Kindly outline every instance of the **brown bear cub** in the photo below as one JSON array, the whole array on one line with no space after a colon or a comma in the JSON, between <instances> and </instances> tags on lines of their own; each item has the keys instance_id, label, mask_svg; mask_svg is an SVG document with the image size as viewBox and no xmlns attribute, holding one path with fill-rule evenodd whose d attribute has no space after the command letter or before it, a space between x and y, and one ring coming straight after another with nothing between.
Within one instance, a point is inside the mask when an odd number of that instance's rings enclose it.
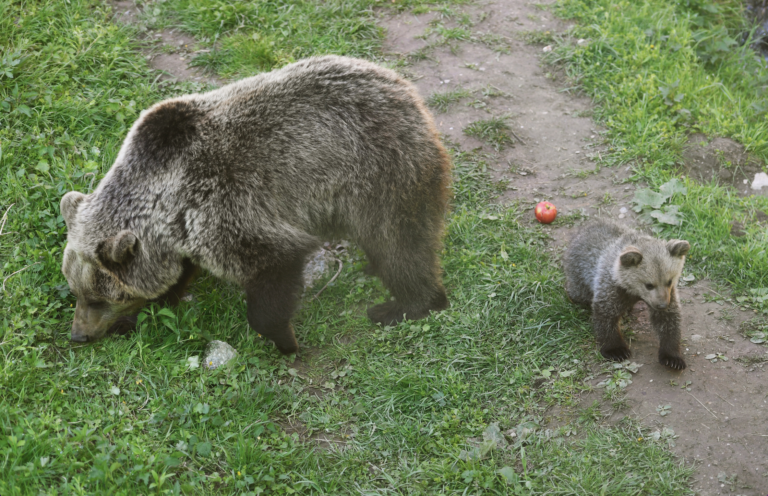
<instances>
[{"instance_id":1,"label":"brown bear cub","mask_svg":"<svg viewBox=\"0 0 768 496\"><path fill-rule=\"evenodd\" d=\"M242 80L205 94L192 94L160 102L142 113L129 132L112 167L92 194L66 193L60 205L69 232L62 270L77 301L71 337L75 341L96 340L112 329L131 325L132 318L148 300L177 302L199 268L242 286L246 293L248 322L255 331L273 340L282 353L293 353L298 347L290 321L302 289L302 273L306 257L327 240L345 237L356 242L368 257L371 272L380 277L395 299L369 308L368 315L375 322L387 325L406 319L415 320L448 307L438 257L450 193L451 160L441 144L431 116L413 86L392 71L362 60L333 56L306 59L275 71Z\"/></svg>"},{"instance_id":2,"label":"brown bear cub","mask_svg":"<svg viewBox=\"0 0 768 496\"><path fill-rule=\"evenodd\" d=\"M617 361L621 361L630 357L630 350L622 336L619 325L621 317L629 312L637 301L642 300L649 306L652 326L660 338L659 362L674 369L685 369L686 365L680 350L680 309L676 288L690 246L687 241L677 240L663 241L613 223L602 221L583 228L572 241L564 255L564 265L567 293L572 302L591 307L594 329L601 353L606 358Z\"/></svg>"}]
</instances>

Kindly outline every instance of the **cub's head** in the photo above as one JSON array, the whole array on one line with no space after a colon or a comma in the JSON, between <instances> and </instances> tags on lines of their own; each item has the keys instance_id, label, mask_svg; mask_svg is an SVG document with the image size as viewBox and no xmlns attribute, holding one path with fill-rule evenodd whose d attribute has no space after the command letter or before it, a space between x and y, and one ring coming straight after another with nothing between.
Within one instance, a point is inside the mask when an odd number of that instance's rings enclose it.
<instances>
[{"instance_id":1,"label":"cub's head","mask_svg":"<svg viewBox=\"0 0 768 496\"><path fill-rule=\"evenodd\" d=\"M91 227L78 221L78 211L88 198L79 192L70 192L63 197L61 203L61 211L68 229L68 243L64 253L62 271L68 282L71 291L77 298L76 308L71 334L71 340L80 342L93 341L104 336L110 330L118 332L128 330L135 321L133 317L147 301L126 285L122 276L127 273L129 266L141 249L139 240L132 232L125 230L101 240Z\"/></svg>"},{"instance_id":2,"label":"cub's head","mask_svg":"<svg viewBox=\"0 0 768 496\"><path fill-rule=\"evenodd\" d=\"M655 309L665 309L670 303L672 289L677 285L685 260L685 256L690 249L690 244L683 240L671 240L665 242L654 239L640 248L633 246L626 246L619 257L617 270L620 283L625 289L638 296L650 306Z\"/></svg>"}]
</instances>

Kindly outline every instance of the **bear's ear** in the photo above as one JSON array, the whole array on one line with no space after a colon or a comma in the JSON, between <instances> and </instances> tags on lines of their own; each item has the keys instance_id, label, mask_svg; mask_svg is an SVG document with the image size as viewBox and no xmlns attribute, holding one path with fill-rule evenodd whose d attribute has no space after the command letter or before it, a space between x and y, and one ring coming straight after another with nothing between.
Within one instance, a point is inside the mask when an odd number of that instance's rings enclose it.
<instances>
[{"instance_id":1,"label":"bear's ear","mask_svg":"<svg viewBox=\"0 0 768 496\"><path fill-rule=\"evenodd\" d=\"M72 227L77 211L78 205L85 199L85 195L79 192L73 191L64 195L60 203L60 210L65 222L68 227Z\"/></svg>"},{"instance_id":2,"label":"bear's ear","mask_svg":"<svg viewBox=\"0 0 768 496\"><path fill-rule=\"evenodd\" d=\"M667 249L671 256L676 257L680 257L684 256L688 253L690 249L690 243L684 240L678 240L674 239L667 242Z\"/></svg>"},{"instance_id":3,"label":"bear's ear","mask_svg":"<svg viewBox=\"0 0 768 496\"><path fill-rule=\"evenodd\" d=\"M121 266L124 266L133 259L138 249L138 238L131 232L127 230L123 230L116 235L103 241L97 248L97 254L102 264L109 270L114 270Z\"/></svg>"},{"instance_id":4,"label":"bear's ear","mask_svg":"<svg viewBox=\"0 0 768 496\"><path fill-rule=\"evenodd\" d=\"M624 267L632 267L640 264L643 258L642 254L636 247L632 246L627 246L621 254L620 259L621 265Z\"/></svg>"}]
</instances>

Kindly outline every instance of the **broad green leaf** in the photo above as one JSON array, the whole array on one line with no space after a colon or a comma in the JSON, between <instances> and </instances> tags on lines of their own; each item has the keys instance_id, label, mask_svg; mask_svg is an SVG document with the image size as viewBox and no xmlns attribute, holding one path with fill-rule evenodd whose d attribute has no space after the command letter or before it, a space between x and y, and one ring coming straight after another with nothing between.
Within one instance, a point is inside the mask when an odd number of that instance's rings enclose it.
<instances>
[{"instance_id":1,"label":"broad green leaf","mask_svg":"<svg viewBox=\"0 0 768 496\"><path fill-rule=\"evenodd\" d=\"M636 191L632 202L636 204L634 210L639 213L645 207L650 207L654 209L659 209L667 198L660 194L646 188L647 189L641 189Z\"/></svg>"},{"instance_id":2,"label":"broad green leaf","mask_svg":"<svg viewBox=\"0 0 768 496\"><path fill-rule=\"evenodd\" d=\"M659 188L660 193L665 197L665 200L668 199L674 195L677 194L687 195L687 189L685 185L679 179L673 178Z\"/></svg>"},{"instance_id":3,"label":"broad green leaf","mask_svg":"<svg viewBox=\"0 0 768 496\"><path fill-rule=\"evenodd\" d=\"M514 484L519 482L519 478L517 474L513 468L508 466L506 466L498 470L498 474L502 476L507 484Z\"/></svg>"},{"instance_id":4,"label":"broad green leaf","mask_svg":"<svg viewBox=\"0 0 768 496\"><path fill-rule=\"evenodd\" d=\"M203 442L197 444L196 447L197 454L201 456L206 457L210 455L212 448L212 446L210 442Z\"/></svg>"},{"instance_id":5,"label":"broad green leaf","mask_svg":"<svg viewBox=\"0 0 768 496\"><path fill-rule=\"evenodd\" d=\"M680 225L682 222L682 218L678 211L679 207L676 205L670 205L665 208L665 213L660 210L655 210L650 213L650 216L662 223L672 225Z\"/></svg>"}]
</instances>

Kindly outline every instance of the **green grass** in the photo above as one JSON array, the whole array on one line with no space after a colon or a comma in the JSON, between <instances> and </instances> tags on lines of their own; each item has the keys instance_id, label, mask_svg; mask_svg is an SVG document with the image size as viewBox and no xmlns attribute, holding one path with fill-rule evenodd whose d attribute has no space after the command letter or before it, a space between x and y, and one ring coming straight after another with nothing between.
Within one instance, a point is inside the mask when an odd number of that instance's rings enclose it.
<instances>
[{"instance_id":1,"label":"green grass","mask_svg":"<svg viewBox=\"0 0 768 496\"><path fill-rule=\"evenodd\" d=\"M468 90L460 87L453 90L442 92L438 92L434 93L427 98L427 104L436 111L442 113L446 112L452 105L460 101L461 99L470 97L473 94Z\"/></svg>"},{"instance_id":2,"label":"green grass","mask_svg":"<svg viewBox=\"0 0 768 496\"><path fill-rule=\"evenodd\" d=\"M730 137L741 143L764 164L768 157L768 124L764 86L768 78L766 67L747 45L739 46L735 41L747 29L740 15L743 2L699 0L676 2L649 0L642 2L598 0L561 0L555 8L556 14L578 22L551 54L549 62L563 64L568 74L596 103L594 118L609 129L610 153L605 164L630 163L637 173L636 180L646 179L654 189L682 172L682 149L689 133L702 132L710 136ZM659 232L664 236L686 238L693 241L688 264L701 276L728 283L739 295L768 286L768 260L764 227L746 221L748 236L734 239L729 233L731 221L751 218L756 210L768 211L768 198L741 198L731 190L710 184L697 184L687 181L688 195L679 202L683 220L680 227L666 226ZM587 40L581 44L574 43L578 39Z\"/></svg>"},{"instance_id":3,"label":"green grass","mask_svg":"<svg viewBox=\"0 0 768 496\"><path fill-rule=\"evenodd\" d=\"M470 123L463 131L466 135L474 137L491 145L497 152L505 147L514 143L510 134L514 134L507 122L508 117L495 117L485 120L481 120Z\"/></svg>"},{"instance_id":4,"label":"green grass","mask_svg":"<svg viewBox=\"0 0 768 496\"><path fill-rule=\"evenodd\" d=\"M107 172L130 125L142 109L165 97L203 89L194 85L159 86L136 45L137 32L111 24L111 12L95 0L0 2L6 15L0 18L0 41L6 48L0 80L0 210L8 212L0 241L0 279L6 279L0 305L0 494L469 494L688 494L689 468L679 465L660 441L637 441L643 433L630 424L608 429L588 421L548 431L542 420L548 406L573 407L596 354L587 314L566 301L559 267L548 250L547 229L519 222L521 210L491 204L499 186L491 182L484 156L453 149L456 180L443 260L452 308L422 321L384 328L374 326L363 316L365 306L388 298L378 280L363 275L361 254L352 252L340 277L316 300L307 300L294 319L304 363L298 367L247 328L241 290L206 275L193 286L194 300L172 310L149 306L136 333L83 346L68 341L74 301L59 270L66 229L57 207L63 193L73 189L86 192ZM229 367L210 372L195 366L209 339L223 339L236 347L240 356ZM502 430L517 428L521 434L507 447L498 446L477 460L465 455L494 423ZM339 449L323 449L316 438L329 438ZM535 428L523 437L522 426Z\"/></svg>"},{"instance_id":5,"label":"green grass","mask_svg":"<svg viewBox=\"0 0 768 496\"><path fill-rule=\"evenodd\" d=\"M531 31L526 31L519 34L525 42L529 44L535 44L546 45L551 43L555 41L554 35L551 31L539 30L535 30Z\"/></svg>"},{"instance_id":6,"label":"green grass","mask_svg":"<svg viewBox=\"0 0 768 496\"><path fill-rule=\"evenodd\" d=\"M153 3L145 9L143 17L153 28L179 27L197 38L200 45L211 50L196 57L191 63L226 78L247 76L281 66L299 59L315 55L336 54L374 59L379 58L384 32L376 23L374 8L385 7L399 9L420 7L423 12L456 1L402 0L395 2L379 0L333 0L320 2L312 0L291 0L280 2L249 2L226 0L169 0ZM445 36L460 36L459 32L452 31Z\"/></svg>"}]
</instances>

